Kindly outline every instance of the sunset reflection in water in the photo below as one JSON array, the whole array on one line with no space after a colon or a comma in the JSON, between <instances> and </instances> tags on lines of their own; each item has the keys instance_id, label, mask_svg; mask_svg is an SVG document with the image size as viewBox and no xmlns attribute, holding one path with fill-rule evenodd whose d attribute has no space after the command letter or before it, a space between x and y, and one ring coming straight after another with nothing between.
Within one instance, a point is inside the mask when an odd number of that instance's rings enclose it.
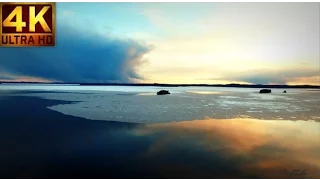
<instances>
[{"instance_id":1,"label":"sunset reflection in water","mask_svg":"<svg viewBox=\"0 0 320 180\"><path fill-rule=\"evenodd\" d=\"M154 136L156 139L149 148L145 156L148 159L153 161L162 173L169 173L166 169L176 169L171 174L177 173L181 176L181 172L185 172L185 177L215 177L252 177L275 178L320 178L320 122L311 121L269 120L261 120L246 118L217 120L208 118L204 120L198 120L148 125L137 129L134 133L139 136ZM196 171L198 174L194 176Z\"/></svg>"}]
</instances>

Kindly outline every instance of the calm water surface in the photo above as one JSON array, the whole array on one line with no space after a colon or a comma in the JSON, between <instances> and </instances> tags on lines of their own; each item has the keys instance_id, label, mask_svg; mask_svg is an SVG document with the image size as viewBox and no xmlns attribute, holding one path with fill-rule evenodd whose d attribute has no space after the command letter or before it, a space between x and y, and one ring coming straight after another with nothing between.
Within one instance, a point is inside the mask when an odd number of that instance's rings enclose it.
<instances>
[{"instance_id":1,"label":"calm water surface","mask_svg":"<svg viewBox=\"0 0 320 180\"><path fill-rule=\"evenodd\" d=\"M55 86L22 86L0 85L3 100L0 98L0 111L9 121L18 120L12 127L20 127L19 123L24 123L24 127L33 129L34 134L21 136L24 140L14 146L10 139L19 142L16 138L21 130L6 128L6 124L2 125L3 129L8 134L1 136L2 141L7 143L9 155L4 155L5 148L2 152L2 162L11 166L3 166L14 172L18 167L12 170L22 157L29 157L35 165L27 165L25 173L43 172L65 176L70 172L77 173L81 177L111 177L124 177L189 178L320 178L320 116L319 111L320 95L319 91L313 91L293 89L287 90L288 94L283 94L281 89L273 90L273 94L263 95L256 93L258 89L236 88L167 88L173 93L168 96L153 96L160 87L147 87ZM77 101L73 103L49 103L44 107L40 106L34 109L40 101L50 102L58 100ZM81 125L75 120L71 120L67 127L64 123L69 121L70 117L78 117L79 121L89 123L88 125ZM49 130L43 130L43 125L51 116L58 119L50 119ZM14 97L18 96L19 104L15 103L16 99L5 101L5 97ZM5 93L23 89L29 91L13 94ZM127 122L139 123L127 129ZM119 126L110 125L111 121L117 121ZM44 160L51 171L45 171ZM7 109L15 109L14 117ZM32 121L32 126L20 118ZM47 136L51 138L44 140L40 139ZM39 136L38 132L48 132ZM98 122L98 126L90 127ZM25 101L20 97L27 97ZM40 117L39 112L43 112Z\"/></svg>"}]
</instances>

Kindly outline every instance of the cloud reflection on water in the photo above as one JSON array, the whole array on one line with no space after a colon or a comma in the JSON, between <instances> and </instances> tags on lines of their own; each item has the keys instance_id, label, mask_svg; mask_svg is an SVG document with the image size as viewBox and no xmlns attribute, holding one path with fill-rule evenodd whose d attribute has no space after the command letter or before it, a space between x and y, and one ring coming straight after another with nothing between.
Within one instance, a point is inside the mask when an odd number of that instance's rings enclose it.
<instances>
[{"instance_id":1,"label":"cloud reflection on water","mask_svg":"<svg viewBox=\"0 0 320 180\"><path fill-rule=\"evenodd\" d=\"M231 119L217 120L208 118L204 120L198 120L156 124L152 124L142 128L137 129L135 133L140 136L155 136L156 139L148 150L147 157L153 159L158 159L153 162L159 163L161 158L162 160L158 167L184 168L185 172L190 171L194 171L206 178L205 173L209 173L208 170L212 169L212 173L217 170L217 177L236 177L227 173L241 173L240 177L286 178L320 178L320 123L312 121L269 120L245 119ZM294 169L306 169L307 174L304 176L295 176L284 173L284 169L290 171ZM164 159L171 159L167 163ZM201 170L202 166L206 166L205 168Z\"/></svg>"}]
</instances>

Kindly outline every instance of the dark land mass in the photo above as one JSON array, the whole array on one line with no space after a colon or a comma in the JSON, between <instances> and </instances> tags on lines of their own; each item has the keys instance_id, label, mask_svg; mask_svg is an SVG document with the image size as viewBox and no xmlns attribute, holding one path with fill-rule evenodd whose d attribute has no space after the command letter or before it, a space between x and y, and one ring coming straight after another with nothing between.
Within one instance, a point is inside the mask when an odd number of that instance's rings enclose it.
<instances>
[{"instance_id":1,"label":"dark land mass","mask_svg":"<svg viewBox=\"0 0 320 180\"><path fill-rule=\"evenodd\" d=\"M169 84L149 83L78 83L74 82L66 83L54 83L30 82L0 82L0 84L28 84L48 84L63 85L67 84L68 85L72 85L93 86L148 86L169 87L189 87L187 86L194 87L224 87L245 88L280 88L284 89L289 88L301 88L316 89L320 89L320 84L319 86L313 85L267 85L257 84L253 85L241 84Z\"/></svg>"}]
</instances>

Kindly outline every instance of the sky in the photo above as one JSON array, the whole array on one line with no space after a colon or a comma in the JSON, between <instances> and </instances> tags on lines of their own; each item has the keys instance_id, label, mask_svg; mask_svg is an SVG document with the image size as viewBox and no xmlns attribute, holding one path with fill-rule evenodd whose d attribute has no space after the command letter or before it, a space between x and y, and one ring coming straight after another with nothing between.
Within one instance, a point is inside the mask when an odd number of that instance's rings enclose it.
<instances>
[{"instance_id":1,"label":"sky","mask_svg":"<svg viewBox=\"0 0 320 180\"><path fill-rule=\"evenodd\" d=\"M0 70L0 80L7 81L84 82L162 83L219 84L237 83L250 84L278 84L299 85L303 84L320 85L320 70L319 43L320 3L218 3L57 3L56 9L57 39L55 48L34 47L30 48L0 48L1 59Z\"/></svg>"}]
</instances>

